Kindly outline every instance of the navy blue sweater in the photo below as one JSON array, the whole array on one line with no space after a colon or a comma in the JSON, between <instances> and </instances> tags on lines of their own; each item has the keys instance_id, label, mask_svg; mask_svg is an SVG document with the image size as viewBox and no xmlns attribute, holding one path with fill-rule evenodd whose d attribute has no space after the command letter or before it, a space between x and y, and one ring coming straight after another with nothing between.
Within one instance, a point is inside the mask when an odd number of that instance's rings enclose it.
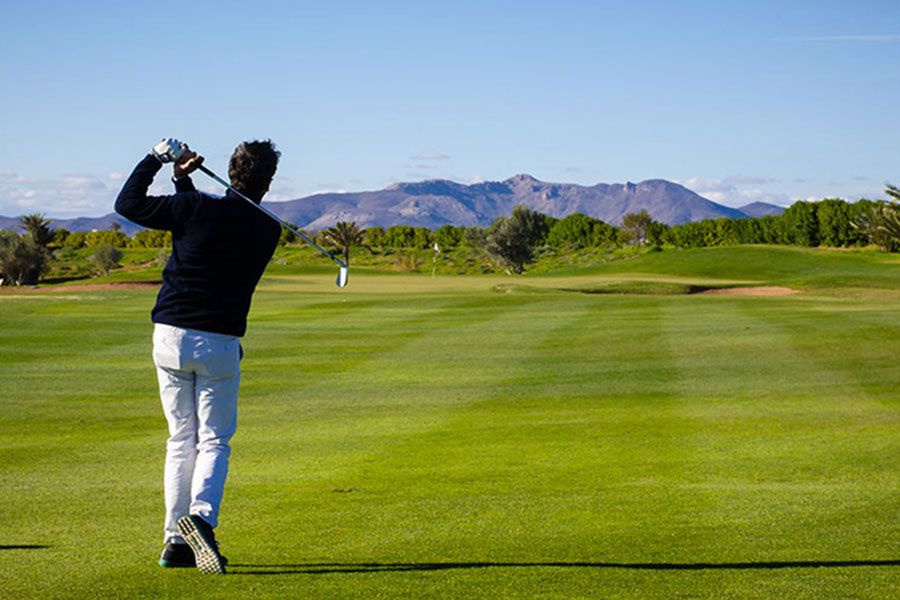
<instances>
[{"instance_id":1,"label":"navy blue sweater","mask_svg":"<svg viewBox=\"0 0 900 600\"><path fill-rule=\"evenodd\" d=\"M116 212L133 222L146 227L171 231L173 239L172 253L163 271L163 284L151 314L153 322L210 332L238 336L244 336L252 294L277 245L282 230L279 224L229 191L223 199L197 192L189 177L176 181L176 194L168 196L148 196L147 191L162 164L149 154L136 167L124 185L115 203Z\"/></svg>"}]
</instances>

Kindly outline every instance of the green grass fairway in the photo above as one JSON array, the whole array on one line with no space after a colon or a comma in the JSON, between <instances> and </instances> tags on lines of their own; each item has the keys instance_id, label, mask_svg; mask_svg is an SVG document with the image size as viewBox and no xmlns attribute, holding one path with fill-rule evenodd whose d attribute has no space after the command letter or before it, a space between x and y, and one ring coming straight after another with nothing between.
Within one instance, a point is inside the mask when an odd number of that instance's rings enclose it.
<instances>
[{"instance_id":1,"label":"green grass fairway","mask_svg":"<svg viewBox=\"0 0 900 600\"><path fill-rule=\"evenodd\" d=\"M225 578L156 566L162 546L162 476L166 434L150 353L152 290L71 288L0 292L0 598L790 598L898 598L900 580L900 263L882 254L768 247L657 252L565 273L516 277L378 273L352 268L348 288L334 287L336 270L273 264L255 299L246 338L240 416L218 535L231 564ZM777 285L804 290L791 296L747 297L679 293L694 286ZM610 285L620 293L578 293Z\"/></svg>"}]
</instances>

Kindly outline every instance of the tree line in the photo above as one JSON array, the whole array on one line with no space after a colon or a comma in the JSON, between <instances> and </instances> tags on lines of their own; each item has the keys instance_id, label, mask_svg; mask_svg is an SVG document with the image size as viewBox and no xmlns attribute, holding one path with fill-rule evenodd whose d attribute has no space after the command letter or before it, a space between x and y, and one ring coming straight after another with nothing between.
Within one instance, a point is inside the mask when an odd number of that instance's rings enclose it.
<instances>
[{"instance_id":1,"label":"tree line","mask_svg":"<svg viewBox=\"0 0 900 600\"><path fill-rule=\"evenodd\" d=\"M441 249L466 246L479 250L508 272L521 273L537 252L632 246L670 246L680 248L692 248L744 244L774 244L810 247L858 247L874 244L887 253L900 250L900 202L862 200L851 203L838 199L827 199L817 202L797 201L781 214L752 218L729 218L709 219L672 226L653 220L647 211L625 214L621 225L617 227L580 213L557 219L518 205L509 217L499 217L488 227L458 227L446 225L435 231L405 226L366 229L364 238L370 247L427 248L436 243ZM887 192L894 200L900 201L900 190L888 185Z\"/></svg>"},{"instance_id":2,"label":"tree line","mask_svg":"<svg viewBox=\"0 0 900 600\"><path fill-rule=\"evenodd\" d=\"M440 249L469 248L482 254L499 267L511 273L521 273L537 252L632 246L666 246L690 248L743 244L774 244L804 246L857 247L873 244L886 252L900 251L900 189L889 185L885 191L892 200L846 202L840 199L826 199L817 202L797 201L776 217L708 219L671 226L653 220L647 211L626 214L618 227L580 213L557 219L519 204L510 215L497 217L489 227L445 225L435 230L402 225L361 229L354 223L344 223L310 234L320 244L342 253L346 262L352 247L363 247L373 254L378 249ZM109 231L71 232L61 228L53 230L44 215L36 214L21 218L22 233L0 231L0 283L35 283L45 271L54 249L91 248L95 250L93 258L105 273L122 257L119 248L170 248L172 233L154 230L142 230L129 238L117 223ZM283 227L281 244L291 244L297 241L293 233Z\"/></svg>"}]
</instances>

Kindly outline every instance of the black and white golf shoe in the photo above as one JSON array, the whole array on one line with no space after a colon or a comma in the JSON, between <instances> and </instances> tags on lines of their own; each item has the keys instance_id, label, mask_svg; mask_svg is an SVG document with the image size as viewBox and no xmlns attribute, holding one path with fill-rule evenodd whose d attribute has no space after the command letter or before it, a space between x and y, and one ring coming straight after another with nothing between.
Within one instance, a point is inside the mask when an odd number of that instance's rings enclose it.
<instances>
[{"instance_id":1,"label":"black and white golf shoe","mask_svg":"<svg viewBox=\"0 0 900 600\"><path fill-rule=\"evenodd\" d=\"M180 543L167 543L158 562L161 566L169 568L191 568L196 566L196 564L193 551L189 545Z\"/></svg>"},{"instance_id":2,"label":"black and white golf shoe","mask_svg":"<svg viewBox=\"0 0 900 600\"><path fill-rule=\"evenodd\" d=\"M193 550L187 543L173 543L171 542L166 544L158 562L159 565L168 568L193 568L197 566ZM223 566L227 566L229 560L220 553L221 559Z\"/></svg>"},{"instance_id":3,"label":"black and white golf shoe","mask_svg":"<svg viewBox=\"0 0 900 600\"><path fill-rule=\"evenodd\" d=\"M219 552L213 529L207 522L197 515L184 516L178 520L178 528L181 535L193 551L197 567L202 574L225 574L225 566L228 562Z\"/></svg>"}]
</instances>

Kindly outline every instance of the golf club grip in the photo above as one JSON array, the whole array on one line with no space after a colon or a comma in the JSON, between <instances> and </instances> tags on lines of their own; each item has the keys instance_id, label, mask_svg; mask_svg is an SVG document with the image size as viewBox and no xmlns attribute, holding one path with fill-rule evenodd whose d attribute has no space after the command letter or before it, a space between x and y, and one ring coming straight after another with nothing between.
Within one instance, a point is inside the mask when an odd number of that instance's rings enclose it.
<instances>
[{"instance_id":1,"label":"golf club grip","mask_svg":"<svg viewBox=\"0 0 900 600\"><path fill-rule=\"evenodd\" d=\"M309 244L330 258L342 267L347 268L347 265L319 246L305 235L281 219L276 215L261 205L255 202L240 192L209 169L201 164L198 169L264 213L301 238Z\"/></svg>"}]
</instances>

